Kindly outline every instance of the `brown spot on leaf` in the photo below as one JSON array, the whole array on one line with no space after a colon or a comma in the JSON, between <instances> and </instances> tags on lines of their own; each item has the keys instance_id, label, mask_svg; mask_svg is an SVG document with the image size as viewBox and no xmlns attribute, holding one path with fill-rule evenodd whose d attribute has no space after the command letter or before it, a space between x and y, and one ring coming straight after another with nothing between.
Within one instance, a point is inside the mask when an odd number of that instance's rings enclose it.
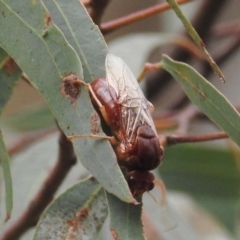
<instances>
[{"instance_id":1,"label":"brown spot on leaf","mask_svg":"<svg viewBox=\"0 0 240 240\"><path fill-rule=\"evenodd\" d=\"M66 97L69 98L72 105L75 106L75 102L78 98L80 94L81 88L81 82L77 76L76 74L72 73L71 74L64 76L62 79L61 93Z\"/></svg>"},{"instance_id":2,"label":"brown spot on leaf","mask_svg":"<svg viewBox=\"0 0 240 240\"><path fill-rule=\"evenodd\" d=\"M6 12L2 11L2 14L5 19L5 13Z\"/></svg>"},{"instance_id":3,"label":"brown spot on leaf","mask_svg":"<svg viewBox=\"0 0 240 240\"><path fill-rule=\"evenodd\" d=\"M79 221L83 221L88 215L88 209L86 208L81 209L78 213L77 211L76 216L77 217Z\"/></svg>"},{"instance_id":4,"label":"brown spot on leaf","mask_svg":"<svg viewBox=\"0 0 240 240\"><path fill-rule=\"evenodd\" d=\"M44 17L45 26L46 24L48 26L52 21L51 16L48 14L47 13Z\"/></svg>"},{"instance_id":5,"label":"brown spot on leaf","mask_svg":"<svg viewBox=\"0 0 240 240\"><path fill-rule=\"evenodd\" d=\"M10 57L8 57L4 64L3 68L6 72L7 73L10 75L17 71L19 68L15 61Z\"/></svg>"},{"instance_id":6,"label":"brown spot on leaf","mask_svg":"<svg viewBox=\"0 0 240 240\"><path fill-rule=\"evenodd\" d=\"M82 227L78 224L83 221L84 221L84 220L88 215L88 209L86 208L84 208L82 209L76 213L74 218L68 221L69 228L67 234L67 238L65 239L75 239L76 237L77 232L79 228L81 228Z\"/></svg>"},{"instance_id":7,"label":"brown spot on leaf","mask_svg":"<svg viewBox=\"0 0 240 240\"><path fill-rule=\"evenodd\" d=\"M114 239L115 240L119 240L118 235L118 234L115 229L111 228L110 230L112 235Z\"/></svg>"}]
</instances>

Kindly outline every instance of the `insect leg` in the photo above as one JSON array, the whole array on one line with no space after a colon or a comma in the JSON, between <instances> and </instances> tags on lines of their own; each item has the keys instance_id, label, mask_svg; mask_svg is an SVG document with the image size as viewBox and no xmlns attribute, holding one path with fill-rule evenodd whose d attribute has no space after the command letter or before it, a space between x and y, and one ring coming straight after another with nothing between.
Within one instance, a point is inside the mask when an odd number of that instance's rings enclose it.
<instances>
[{"instance_id":1,"label":"insect leg","mask_svg":"<svg viewBox=\"0 0 240 240\"><path fill-rule=\"evenodd\" d=\"M165 205L167 203L166 196L166 189L164 184L163 181L159 180L160 179L155 179L154 182L155 186L156 186L160 189L162 194L161 205Z\"/></svg>"},{"instance_id":2,"label":"insect leg","mask_svg":"<svg viewBox=\"0 0 240 240\"><path fill-rule=\"evenodd\" d=\"M71 135L67 136L67 139L71 141L72 139L79 138L93 138L102 139L109 140L112 145L115 145L116 144L116 140L113 136L109 137L111 136L105 136L92 134L88 134L86 135Z\"/></svg>"}]
</instances>

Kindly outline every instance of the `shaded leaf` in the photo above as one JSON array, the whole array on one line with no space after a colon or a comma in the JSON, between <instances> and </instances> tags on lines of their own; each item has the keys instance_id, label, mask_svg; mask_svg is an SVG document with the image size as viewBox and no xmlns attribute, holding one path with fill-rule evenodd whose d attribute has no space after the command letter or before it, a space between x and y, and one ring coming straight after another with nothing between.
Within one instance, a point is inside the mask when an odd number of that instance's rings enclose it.
<instances>
[{"instance_id":1,"label":"shaded leaf","mask_svg":"<svg viewBox=\"0 0 240 240\"><path fill-rule=\"evenodd\" d=\"M115 240L134 240L134 239L138 240L145 239L143 233L143 228L141 219L142 209L142 204L135 205L133 204L129 204L121 201L114 196L110 194L107 193L107 197L110 216L110 229Z\"/></svg>"},{"instance_id":2,"label":"shaded leaf","mask_svg":"<svg viewBox=\"0 0 240 240\"><path fill-rule=\"evenodd\" d=\"M34 1L30 3L26 0L20 2L22 3L1 0L0 6L4 14L0 14L0 28L4 30L0 37L0 44L15 60L21 68L27 75L32 83L44 97L60 126L66 135L82 134L89 134L91 130L91 116L94 111L92 106L86 89L82 88L80 92L80 96L72 105L70 100L66 98L61 90L63 85L62 82L67 75L74 74L83 80L81 64L78 57L73 49L69 46L61 32L52 23L49 13L44 9L39 1ZM114 152L107 141L83 138L85 139L77 139L73 141L75 151L78 157L86 168L90 171L107 190L125 201L132 201L132 197L125 180L119 169ZM13 38L7 33L16 31L18 28L17 37ZM78 28L81 28L81 22L78 22ZM84 18L89 19L89 17L86 13ZM82 7L78 2L78 9ZM68 2L68 6L74 6ZM94 53L90 57L95 58ZM93 40L89 38L89 42Z\"/></svg>"},{"instance_id":3,"label":"shaded leaf","mask_svg":"<svg viewBox=\"0 0 240 240\"><path fill-rule=\"evenodd\" d=\"M0 49L0 105L0 114L8 101L13 91L14 85L15 87L15 82L18 80L21 75L21 71L14 61L7 54L3 49ZM4 175L5 191L5 198L6 210L7 214L6 219L7 219L11 216L13 198L12 183L10 168L9 156L6 147L4 143L2 135L0 131L0 160L3 170Z\"/></svg>"},{"instance_id":4,"label":"shaded leaf","mask_svg":"<svg viewBox=\"0 0 240 240\"><path fill-rule=\"evenodd\" d=\"M0 114L12 94L15 84L15 83L20 77L22 72L13 60L13 59L8 56L6 52L2 49L0 49L0 97Z\"/></svg>"},{"instance_id":5,"label":"shaded leaf","mask_svg":"<svg viewBox=\"0 0 240 240\"><path fill-rule=\"evenodd\" d=\"M104 191L100 184L95 180L90 179L76 184L52 202L43 214L38 224L34 239L34 240L47 239L84 239L95 239L103 224L107 216L107 208Z\"/></svg>"},{"instance_id":6,"label":"shaded leaf","mask_svg":"<svg viewBox=\"0 0 240 240\"><path fill-rule=\"evenodd\" d=\"M13 204L13 198L12 181L10 167L10 161L8 153L5 145L3 139L1 132L0 133L0 162L3 170L4 176L5 192L5 196L6 214L6 220L10 218L12 210Z\"/></svg>"},{"instance_id":7,"label":"shaded leaf","mask_svg":"<svg viewBox=\"0 0 240 240\"><path fill-rule=\"evenodd\" d=\"M186 94L193 103L200 109L219 127L228 134L228 136L240 146L240 115L227 99L210 83L190 66L181 62L174 61L168 56L164 55L161 62L161 66L173 76L181 85Z\"/></svg>"}]
</instances>

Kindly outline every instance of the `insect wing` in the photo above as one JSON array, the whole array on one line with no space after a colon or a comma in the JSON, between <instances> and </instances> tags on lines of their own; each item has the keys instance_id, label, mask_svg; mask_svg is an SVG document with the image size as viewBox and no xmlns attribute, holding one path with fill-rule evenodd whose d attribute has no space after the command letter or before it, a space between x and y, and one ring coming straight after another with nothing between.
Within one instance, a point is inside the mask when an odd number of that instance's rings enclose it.
<instances>
[{"instance_id":1,"label":"insect wing","mask_svg":"<svg viewBox=\"0 0 240 240\"><path fill-rule=\"evenodd\" d=\"M147 101L136 79L131 71L126 64L121 58L117 57L112 54L108 53L105 64L106 70L106 78L108 83L114 90L118 98L118 102L122 107L122 123L126 132L131 139L136 127L140 125L145 123L150 126L155 133L157 136L157 134L151 115L150 111L153 107L151 103Z\"/></svg>"}]
</instances>

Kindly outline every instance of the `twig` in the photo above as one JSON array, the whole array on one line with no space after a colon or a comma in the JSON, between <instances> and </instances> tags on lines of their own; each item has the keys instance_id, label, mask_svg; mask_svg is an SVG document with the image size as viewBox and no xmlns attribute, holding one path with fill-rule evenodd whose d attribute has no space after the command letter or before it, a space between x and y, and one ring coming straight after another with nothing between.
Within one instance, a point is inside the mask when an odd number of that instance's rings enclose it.
<instances>
[{"instance_id":1,"label":"twig","mask_svg":"<svg viewBox=\"0 0 240 240\"><path fill-rule=\"evenodd\" d=\"M162 12L170 9L171 7L166 3L161 3L143 10L139 11L136 12L120 18L101 24L101 26L100 28L103 34L106 34L111 32L115 30L135 22L149 17ZM179 4L183 4L191 1L193 0L178 0L177 3Z\"/></svg>"},{"instance_id":2,"label":"twig","mask_svg":"<svg viewBox=\"0 0 240 240\"><path fill-rule=\"evenodd\" d=\"M15 142L15 143L8 147L8 151L9 155L13 155L21 151L25 148L32 144L36 141L41 139L57 131L56 127L51 129L46 129L36 132L27 134L22 137Z\"/></svg>"},{"instance_id":3,"label":"twig","mask_svg":"<svg viewBox=\"0 0 240 240\"><path fill-rule=\"evenodd\" d=\"M192 23L196 30L206 44L209 37L210 37L209 30L211 27L217 16L226 3L230 2L226 0L218 1L220 0L205 0L199 10L195 15L194 19ZM147 77L147 92L147 96L150 101L163 91L169 86L171 77L169 74L161 70L159 70L154 72L151 76ZM185 62L191 58L191 56L180 48L174 48L172 52L171 57L176 60L183 61Z\"/></svg>"},{"instance_id":4,"label":"twig","mask_svg":"<svg viewBox=\"0 0 240 240\"><path fill-rule=\"evenodd\" d=\"M23 213L19 217L0 237L1 240L15 240L19 239L22 234L31 227L35 226L38 221L41 214L49 203L51 202L58 188L61 184L64 179L71 168L76 162L76 157L73 148L72 143L66 139L65 135L61 132L59 143L59 156L57 161L55 165L48 175L41 188L30 203Z\"/></svg>"},{"instance_id":5,"label":"twig","mask_svg":"<svg viewBox=\"0 0 240 240\"><path fill-rule=\"evenodd\" d=\"M237 53L237 51L236 51L240 46L240 35L233 37L230 41L229 39L228 45L223 49L221 49L221 52L220 50L217 56L215 56L215 57L217 64L221 65L226 62L229 58L230 57ZM204 70L202 72L203 76L207 77L208 76L212 73L210 70L208 65L204 62L203 65Z\"/></svg>"},{"instance_id":6,"label":"twig","mask_svg":"<svg viewBox=\"0 0 240 240\"><path fill-rule=\"evenodd\" d=\"M229 40L228 46L227 46L223 49L221 49L220 53L216 56L214 58L219 66L221 66L232 56L238 52L236 51L240 46L240 36L236 36ZM176 104L171 107L175 108L178 108L184 105L189 101L186 95L183 92L183 95L178 98L178 101L176 101ZM202 65L202 75L206 78L208 78L209 75L213 73L212 72L211 68L207 62L203 62Z\"/></svg>"},{"instance_id":7,"label":"twig","mask_svg":"<svg viewBox=\"0 0 240 240\"><path fill-rule=\"evenodd\" d=\"M161 145L165 146L169 146L182 143L187 143L202 142L214 140L216 140L228 138L228 136L227 134L223 132L219 132L219 133L208 134L204 135L199 135L193 136L195 135L189 136L161 136L159 137Z\"/></svg>"}]
</instances>

